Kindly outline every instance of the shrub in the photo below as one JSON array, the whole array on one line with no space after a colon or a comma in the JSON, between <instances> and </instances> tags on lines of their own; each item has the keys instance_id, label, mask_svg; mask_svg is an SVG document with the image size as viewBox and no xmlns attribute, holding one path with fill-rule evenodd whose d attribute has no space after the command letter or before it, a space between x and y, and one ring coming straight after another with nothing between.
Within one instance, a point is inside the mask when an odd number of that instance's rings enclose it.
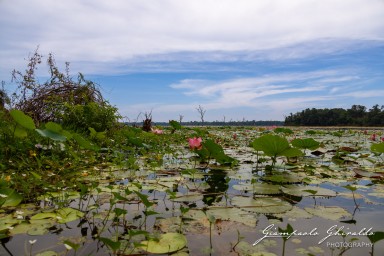
<instances>
[{"instance_id":1,"label":"shrub","mask_svg":"<svg viewBox=\"0 0 384 256\"><path fill-rule=\"evenodd\" d=\"M73 130L84 132L88 131L89 127L93 128L98 132L109 130L113 128L117 123L120 116L119 116L117 112L117 108L112 106L105 102L106 103L99 104L95 102L91 102L84 105L76 104L77 105L72 105L68 103L65 104L63 113L61 114L61 118L63 126L69 128Z\"/></svg>"}]
</instances>

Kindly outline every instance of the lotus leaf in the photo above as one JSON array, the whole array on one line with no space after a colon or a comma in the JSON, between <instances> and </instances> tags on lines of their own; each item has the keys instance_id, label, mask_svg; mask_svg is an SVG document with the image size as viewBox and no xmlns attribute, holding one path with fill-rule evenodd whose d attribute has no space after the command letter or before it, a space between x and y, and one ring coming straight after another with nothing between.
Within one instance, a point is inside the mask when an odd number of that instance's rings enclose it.
<instances>
[{"instance_id":1,"label":"lotus leaf","mask_svg":"<svg viewBox=\"0 0 384 256\"><path fill-rule=\"evenodd\" d=\"M215 158L218 163L223 164L232 164L236 163L236 160L233 158L229 156L224 153L224 149L218 144L213 141L214 140L209 139L204 142L203 143L203 150L201 150L197 151L197 152L206 150L209 157L211 157Z\"/></svg>"},{"instance_id":2,"label":"lotus leaf","mask_svg":"<svg viewBox=\"0 0 384 256\"><path fill-rule=\"evenodd\" d=\"M289 211L285 213L281 214L276 214L275 216L279 218L295 218L293 219L304 218L309 219L313 217L313 215L302 209L296 206L292 206L294 207Z\"/></svg>"},{"instance_id":3,"label":"lotus leaf","mask_svg":"<svg viewBox=\"0 0 384 256\"><path fill-rule=\"evenodd\" d=\"M310 207L305 208L306 211L316 216L321 217L327 219L334 220L338 220L344 217L352 217L352 215L344 209L340 207L336 206L332 206L328 207L324 206L316 206L313 208L308 208Z\"/></svg>"},{"instance_id":4,"label":"lotus leaf","mask_svg":"<svg viewBox=\"0 0 384 256\"><path fill-rule=\"evenodd\" d=\"M317 149L320 145L320 143L312 138L307 138L303 139L297 138L292 141L292 145L295 147L303 149L308 149L313 150Z\"/></svg>"},{"instance_id":5,"label":"lotus leaf","mask_svg":"<svg viewBox=\"0 0 384 256\"><path fill-rule=\"evenodd\" d=\"M0 194L2 195L0 198L0 207L13 207L19 205L23 199L23 197L14 190L9 188L5 188L5 187L0 189Z\"/></svg>"},{"instance_id":6,"label":"lotus leaf","mask_svg":"<svg viewBox=\"0 0 384 256\"><path fill-rule=\"evenodd\" d=\"M70 222L78 219L84 216L84 213L75 209L71 208L62 208L58 210L57 209L57 214L58 222L63 224L64 223Z\"/></svg>"},{"instance_id":7,"label":"lotus leaf","mask_svg":"<svg viewBox=\"0 0 384 256\"><path fill-rule=\"evenodd\" d=\"M311 186L302 186L292 185L288 185L281 188L283 193L293 196L301 197L310 196L332 197L336 196L336 192L329 189L319 187Z\"/></svg>"},{"instance_id":8,"label":"lotus leaf","mask_svg":"<svg viewBox=\"0 0 384 256\"><path fill-rule=\"evenodd\" d=\"M15 226L14 228L9 231L12 236L19 234L39 235L42 235L47 233L50 231L48 230L52 225L52 223L48 221L49 222L43 223L30 223L24 222L20 224Z\"/></svg>"},{"instance_id":9,"label":"lotus leaf","mask_svg":"<svg viewBox=\"0 0 384 256\"><path fill-rule=\"evenodd\" d=\"M26 129L22 127L19 126L18 125L14 131L14 135L19 138L23 138L27 136L28 134Z\"/></svg>"},{"instance_id":10,"label":"lotus leaf","mask_svg":"<svg viewBox=\"0 0 384 256\"><path fill-rule=\"evenodd\" d=\"M382 143L376 143L371 145L371 151L379 153L384 153L384 142L380 142Z\"/></svg>"},{"instance_id":11,"label":"lotus leaf","mask_svg":"<svg viewBox=\"0 0 384 256\"><path fill-rule=\"evenodd\" d=\"M16 225L14 224L18 224L22 221L15 218L10 214L0 218L0 231L2 230L6 230L10 227Z\"/></svg>"},{"instance_id":12,"label":"lotus leaf","mask_svg":"<svg viewBox=\"0 0 384 256\"><path fill-rule=\"evenodd\" d=\"M245 197L239 196L235 196L234 198L233 196L231 203L234 205L239 207L244 210L252 212L268 214L282 213L288 211L292 209L292 205L289 203L278 198L267 197L257 198Z\"/></svg>"},{"instance_id":13,"label":"lotus leaf","mask_svg":"<svg viewBox=\"0 0 384 256\"><path fill-rule=\"evenodd\" d=\"M241 223L250 227L255 227L257 222L257 220L255 216L254 215L245 213L245 212L238 208L212 208L206 211L206 215L211 215L215 217L215 219L225 220L230 221Z\"/></svg>"},{"instance_id":14,"label":"lotus leaf","mask_svg":"<svg viewBox=\"0 0 384 256\"><path fill-rule=\"evenodd\" d=\"M237 184L232 186L233 189L241 191L251 191L256 195L274 195L279 194L281 193L279 185L268 184L264 183L258 183L256 184Z\"/></svg>"},{"instance_id":15,"label":"lotus leaf","mask_svg":"<svg viewBox=\"0 0 384 256\"><path fill-rule=\"evenodd\" d=\"M57 219L58 223L65 223L73 221L78 219L84 216L84 213L72 208L61 208L54 212L47 212L37 213L36 215L32 216L31 215L31 220L37 220L42 219L53 218Z\"/></svg>"},{"instance_id":16,"label":"lotus leaf","mask_svg":"<svg viewBox=\"0 0 384 256\"><path fill-rule=\"evenodd\" d=\"M47 251L36 254L36 256L56 256L58 255L57 252L53 251L49 251L51 250Z\"/></svg>"},{"instance_id":17,"label":"lotus leaf","mask_svg":"<svg viewBox=\"0 0 384 256\"><path fill-rule=\"evenodd\" d=\"M22 111L13 109L9 112L12 117L16 122L18 124L24 128L29 129L27 130L32 130L36 128L34 122L32 118L24 114Z\"/></svg>"},{"instance_id":18,"label":"lotus leaf","mask_svg":"<svg viewBox=\"0 0 384 256\"><path fill-rule=\"evenodd\" d=\"M36 133L37 132L42 136L51 139L55 141L62 141L62 142L66 140L67 138L64 136L60 134L50 130L46 129L42 130L40 129L36 129Z\"/></svg>"},{"instance_id":19,"label":"lotus leaf","mask_svg":"<svg viewBox=\"0 0 384 256\"><path fill-rule=\"evenodd\" d=\"M294 157L303 155L303 154L300 149L290 147L288 142L286 138L275 135L274 135L267 134L255 139L252 143L253 148L258 151L262 151L268 156L275 158L278 156Z\"/></svg>"},{"instance_id":20,"label":"lotus leaf","mask_svg":"<svg viewBox=\"0 0 384 256\"><path fill-rule=\"evenodd\" d=\"M261 180L279 184L285 184L298 183L302 182L303 179L304 178L297 175L289 174L277 174L279 175L275 175L265 176L261 177Z\"/></svg>"},{"instance_id":21,"label":"lotus leaf","mask_svg":"<svg viewBox=\"0 0 384 256\"><path fill-rule=\"evenodd\" d=\"M187 240L185 236L181 234L177 233L168 233L164 234L161 234L158 240L152 240L142 241L141 243L141 247L146 251L150 253L159 254L163 254L175 252L185 247L187 243Z\"/></svg>"},{"instance_id":22,"label":"lotus leaf","mask_svg":"<svg viewBox=\"0 0 384 256\"><path fill-rule=\"evenodd\" d=\"M184 195L180 196L175 197L177 198L172 198L171 200L175 202L194 202L198 201L203 200L203 195L199 193L191 193L189 194Z\"/></svg>"}]
</instances>

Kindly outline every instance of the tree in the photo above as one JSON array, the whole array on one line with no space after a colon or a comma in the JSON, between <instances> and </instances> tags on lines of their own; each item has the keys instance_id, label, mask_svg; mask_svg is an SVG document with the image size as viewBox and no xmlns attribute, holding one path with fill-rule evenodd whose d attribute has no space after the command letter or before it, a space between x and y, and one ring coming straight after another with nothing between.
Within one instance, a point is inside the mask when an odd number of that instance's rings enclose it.
<instances>
[{"instance_id":1,"label":"tree","mask_svg":"<svg viewBox=\"0 0 384 256\"><path fill-rule=\"evenodd\" d=\"M65 125L69 124L71 129L77 130L88 131L89 127L96 128L98 126L98 131L103 130L108 130L118 123L120 116L117 112L117 108L113 107L103 98L98 85L91 81L85 79L83 75L79 73L75 81L69 74L69 62L65 63L65 71L61 72L56 64L53 54L49 54L47 59L48 71L48 79L43 83L39 82L36 73L38 66L42 63L43 57L37 50L34 53L28 60L27 69L23 72L14 70L12 73L12 81L16 83L17 87L16 91L12 95L10 107L18 109L31 116L34 120L36 124L49 122L51 121L61 123ZM88 117L84 118L85 114Z\"/></svg>"},{"instance_id":2,"label":"tree","mask_svg":"<svg viewBox=\"0 0 384 256\"><path fill-rule=\"evenodd\" d=\"M206 111L200 104L197 109L196 107L196 109L200 115L201 122L204 123L204 118Z\"/></svg>"},{"instance_id":3,"label":"tree","mask_svg":"<svg viewBox=\"0 0 384 256\"><path fill-rule=\"evenodd\" d=\"M179 114L179 123L181 124L184 117L183 115Z\"/></svg>"}]
</instances>

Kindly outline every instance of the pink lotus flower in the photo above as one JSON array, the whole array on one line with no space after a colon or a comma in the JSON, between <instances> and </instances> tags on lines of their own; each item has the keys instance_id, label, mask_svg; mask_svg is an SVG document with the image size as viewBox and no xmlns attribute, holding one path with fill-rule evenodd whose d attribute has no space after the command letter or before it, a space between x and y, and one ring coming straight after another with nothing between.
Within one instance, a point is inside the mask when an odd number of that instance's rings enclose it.
<instances>
[{"instance_id":1,"label":"pink lotus flower","mask_svg":"<svg viewBox=\"0 0 384 256\"><path fill-rule=\"evenodd\" d=\"M199 136L199 138L193 137L195 138L189 138L188 140L190 149L193 150L195 149L200 150L202 147L202 143L201 145L202 140Z\"/></svg>"},{"instance_id":2,"label":"pink lotus flower","mask_svg":"<svg viewBox=\"0 0 384 256\"><path fill-rule=\"evenodd\" d=\"M152 129L152 132L155 134L163 134L163 130L157 129Z\"/></svg>"},{"instance_id":3,"label":"pink lotus flower","mask_svg":"<svg viewBox=\"0 0 384 256\"><path fill-rule=\"evenodd\" d=\"M370 140L375 141L376 141L376 134L372 134L370 138Z\"/></svg>"},{"instance_id":4,"label":"pink lotus flower","mask_svg":"<svg viewBox=\"0 0 384 256\"><path fill-rule=\"evenodd\" d=\"M233 135L233 139L236 140L237 138L237 134L235 132Z\"/></svg>"},{"instance_id":5,"label":"pink lotus flower","mask_svg":"<svg viewBox=\"0 0 384 256\"><path fill-rule=\"evenodd\" d=\"M384 142L384 137L383 138L382 136L381 141Z\"/></svg>"}]
</instances>

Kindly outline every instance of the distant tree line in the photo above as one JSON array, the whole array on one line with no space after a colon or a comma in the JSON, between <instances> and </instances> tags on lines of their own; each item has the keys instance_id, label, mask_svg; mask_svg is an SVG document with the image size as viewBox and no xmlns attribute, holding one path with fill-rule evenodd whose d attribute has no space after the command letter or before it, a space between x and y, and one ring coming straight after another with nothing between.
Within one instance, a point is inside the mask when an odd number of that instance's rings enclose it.
<instances>
[{"instance_id":1,"label":"distant tree line","mask_svg":"<svg viewBox=\"0 0 384 256\"><path fill-rule=\"evenodd\" d=\"M290 113L290 115L285 117L285 126L294 126L298 125L309 126L384 126L384 104L380 108L378 104L377 104L372 107L369 111L365 106L359 105L353 105L350 109L336 108L329 109L327 108L324 109L308 108L294 114Z\"/></svg>"},{"instance_id":2,"label":"distant tree line","mask_svg":"<svg viewBox=\"0 0 384 256\"><path fill-rule=\"evenodd\" d=\"M283 126L285 122L281 121L262 121L248 120L245 120L241 121L225 121L227 122L221 121L205 121L203 122L199 121L181 122L182 127L183 126ZM154 122L153 125L158 126L169 126L169 122ZM125 124L132 125L138 125L138 123L127 123Z\"/></svg>"}]
</instances>

